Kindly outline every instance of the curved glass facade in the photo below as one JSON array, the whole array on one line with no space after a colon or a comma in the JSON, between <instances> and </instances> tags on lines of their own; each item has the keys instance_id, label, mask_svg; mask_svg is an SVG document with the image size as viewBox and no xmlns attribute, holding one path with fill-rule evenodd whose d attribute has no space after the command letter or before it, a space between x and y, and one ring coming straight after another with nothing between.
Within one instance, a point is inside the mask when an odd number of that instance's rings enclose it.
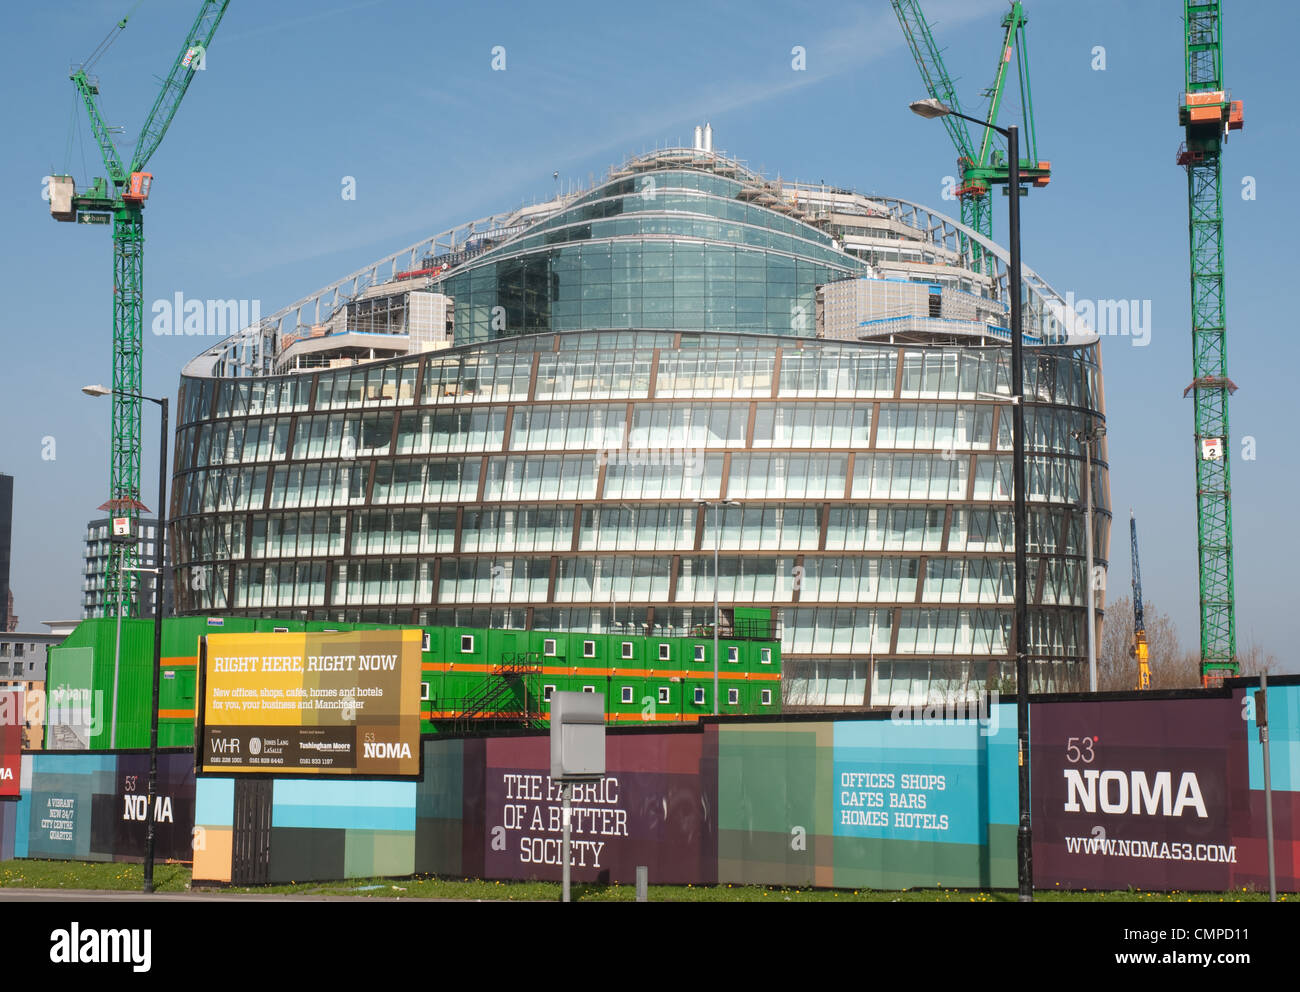
<instances>
[{"instance_id":1,"label":"curved glass facade","mask_svg":"<svg viewBox=\"0 0 1300 992\"><path fill-rule=\"evenodd\" d=\"M177 557L192 579L181 584L181 612L303 615L318 619L602 630L615 623L665 632L710 622L715 581L722 605L774 605L782 622L789 703L862 700L883 704L1008 673L1012 615L1011 438L1005 405L980 393L1007 393L1009 348L930 348L640 331L533 336L468 346L413 359L315 374L292 389L283 381L185 380L175 490ZM1038 349L1027 361L1030 641L1040 685L1071 686L1085 651L1081 459L1068 435L1098 409L1095 346ZM1094 502L1108 509L1105 461L1094 465ZM1096 547L1107 548L1107 514L1097 515ZM699 507L696 499L739 501L716 511ZM712 554L715 529L721 554L715 575Z\"/></svg>"},{"instance_id":2,"label":"curved glass facade","mask_svg":"<svg viewBox=\"0 0 1300 992\"><path fill-rule=\"evenodd\" d=\"M838 279L867 274L866 264L836 248L830 235L781 213L736 198L749 188L745 183L701 172L667 170L611 181L539 225L526 236L492 252L438 284L440 291L456 300L457 343L477 342L506 335L613 328L714 329L814 336L816 287Z\"/></svg>"},{"instance_id":3,"label":"curved glass facade","mask_svg":"<svg viewBox=\"0 0 1300 992\"><path fill-rule=\"evenodd\" d=\"M682 631L712 622L715 589L726 628L739 607L771 607L781 622L786 705L885 705L948 698L1012 675L1013 563L1009 346L990 341L911 343L819 339L816 310L821 286L868 273L868 265L795 210L759 205L753 183L707 172L668 168L615 177L509 240L430 280L430 289L454 301L454 344L448 349L274 377L183 377L173 492L178 612L558 630ZM1104 420L1097 340L1025 348L1030 642L1034 689L1086 686L1083 454L1071 434ZM1096 556L1105 566L1110 517L1104 439L1092 465Z\"/></svg>"}]
</instances>

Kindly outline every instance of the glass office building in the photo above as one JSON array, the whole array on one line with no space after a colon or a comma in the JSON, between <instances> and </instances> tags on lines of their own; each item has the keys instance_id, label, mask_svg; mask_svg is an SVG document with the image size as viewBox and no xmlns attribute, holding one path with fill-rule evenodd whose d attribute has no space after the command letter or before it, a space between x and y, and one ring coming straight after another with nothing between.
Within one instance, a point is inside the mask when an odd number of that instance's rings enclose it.
<instances>
[{"instance_id":1,"label":"glass office building","mask_svg":"<svg viewBox=\"0 0 1300 992\"><path fill-rule=\"evenodd\" d=\"M883 706L962 697L1012 674L1013 564L1010 387L1005 252L949 219L906 201L763 179L735 161L697 146L634 158L585 192L462 226L387 257L229 339L190 363L182 380L172 510L179 613L600 631L687 632L712 624L716 591L725 633L739 607L772 608L782 636L786 706ZM1083 452L1070 433L1104 422L1098 342L1033 271L1025 270L1025 366L1031 672L1037 689L1086 686ZM1110 527L1104 442L1092 452L1095 556L1104 568Z\"/></svg>"}]
</instances>

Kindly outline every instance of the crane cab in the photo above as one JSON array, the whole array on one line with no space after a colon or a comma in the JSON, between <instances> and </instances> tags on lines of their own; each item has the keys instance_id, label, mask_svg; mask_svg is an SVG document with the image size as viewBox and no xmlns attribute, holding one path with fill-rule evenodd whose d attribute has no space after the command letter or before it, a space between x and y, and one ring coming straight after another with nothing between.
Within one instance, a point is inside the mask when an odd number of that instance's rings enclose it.
<instances>
[{"instance_id":1,"label":"crane cab","mask_svg":"<svg viewBox=\"0 0 1300 992\"><path fill-rule=\"evenodd\" d=\"M148 172L138 171L131 173L128 188L121 194L124 200L141 203L148 198L152 184L153 174Z\"/></svg>"}]
</instances>

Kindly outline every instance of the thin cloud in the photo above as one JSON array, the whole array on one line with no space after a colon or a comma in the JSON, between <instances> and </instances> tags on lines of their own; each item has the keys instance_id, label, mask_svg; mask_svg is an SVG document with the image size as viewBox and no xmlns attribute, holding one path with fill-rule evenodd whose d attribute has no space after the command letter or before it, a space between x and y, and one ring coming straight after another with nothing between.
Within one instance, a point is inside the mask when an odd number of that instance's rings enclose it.
<instances>
[{"instance_id":1,"label":"thin cloud","mask_svg":"<svg viewBox=\"0 0 1300 992\"><path fill-rule=\"evenodd\" d=\"M274 32L325 19L357 10L377 6L389 0L365 0L363 2L306 15L253 28L232 34L221 34L218 39L223 43L236 41L255 36Z\"/></svg>"},{"instance_id":2,"label":"thin cloud","mask_svg":"<svg viewBox=\"0 0 1300 992\"><path fill-rule=\"evenodd\" d=\"M887 9L871 15L860 12L855 23L826 31L807 45L810 68L799 72L786 68L760 81L751 76L720 81L712 92L696 94L669 107L641 117L617 131L606 131L600 140L575 149L571 144L563 145L552 154L538 154L524 166L481 175L473 185L457 187L456 202L479 201L534 181L541 171L536 161L550 162L550 168L560 170L612 151L619 154L646 141L648 135L663 135L681 127L683 121L697 121L761 104L824 82L894 52L905 45L895 17ZM355 233L313 244L301 252L277 253L274 266L255 264L236 273L241 276L263 273L285 265L314 259L393 239L407 239L383 252L380 258L408 243L471 219L439 212L452 204L431 204L429 212L445 219L445 224L412 226L405 211L374 219L366 224L366 242L359 243ZM932 25L946 28L986 18L990 12L1004 7L1002 0L965 1L933 4Z\"/></svg>"}]
</instances>

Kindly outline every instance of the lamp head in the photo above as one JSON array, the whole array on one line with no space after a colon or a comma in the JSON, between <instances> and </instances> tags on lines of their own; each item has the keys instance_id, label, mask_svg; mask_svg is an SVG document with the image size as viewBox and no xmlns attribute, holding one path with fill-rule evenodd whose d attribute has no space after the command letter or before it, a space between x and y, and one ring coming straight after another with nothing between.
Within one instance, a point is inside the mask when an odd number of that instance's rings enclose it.
<instances>
[{"instance_id":1,"label":"lamp head","mask_svg":"<svg viewBox=\"0 0 1300 992\"><path fill-rule=\"evenodd\" d=\"M923 118L932 119L948 115L953 111L935 97L923 100L915 101L909 105L912 111Z\"/></svg>"}]
</instances>

